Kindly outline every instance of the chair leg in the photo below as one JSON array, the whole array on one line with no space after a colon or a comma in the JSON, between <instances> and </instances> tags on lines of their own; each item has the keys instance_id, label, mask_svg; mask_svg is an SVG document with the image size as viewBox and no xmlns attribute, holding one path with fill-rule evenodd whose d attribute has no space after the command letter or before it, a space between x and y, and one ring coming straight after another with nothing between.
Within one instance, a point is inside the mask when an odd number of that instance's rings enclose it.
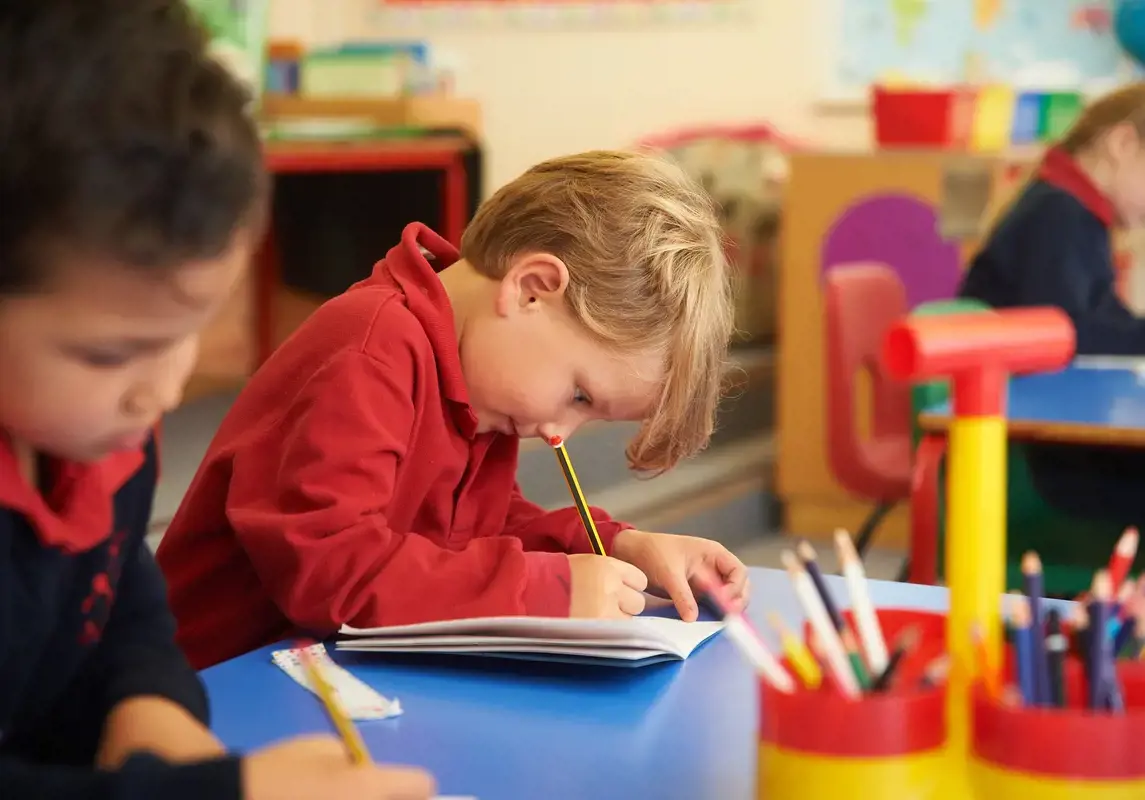
<instances>
[{"instance_id":1,"label":"chair leg","mask_svg":"<svg viewBox=\"0 0 1145 800\"><path fill-rule=\"evenodd\" d=\"M904 561L896 578L896 582L909 582L911 571L911 559L909 555Z\"/></svg>"},{"instance_id":2,"label":"chair leg","mask_svg":"<svg viewBox=\"0 0 1145 800\"><path fill-rule=\"evenodd\" d=\"M930 434L923 437L916 449L912 471L911 496L910 572L909 582L933 586L937 580L938 539L940 486L939 481L942 464L946 450L946 437L939 434Z\"/></svg>"},{"instance_id":3,"label":"chair leg","mask_svg":"<svg viewBox=\"0 0 1145 800\"><path fill-rule=\"evenodd\" d=\"M870 545L871 540L878 526L886 516L894 508L895 503L884 503L877 504L868 516L858 531L855 542L855 547L859 556L863 557Z\"/></svg>"}]
</instances>

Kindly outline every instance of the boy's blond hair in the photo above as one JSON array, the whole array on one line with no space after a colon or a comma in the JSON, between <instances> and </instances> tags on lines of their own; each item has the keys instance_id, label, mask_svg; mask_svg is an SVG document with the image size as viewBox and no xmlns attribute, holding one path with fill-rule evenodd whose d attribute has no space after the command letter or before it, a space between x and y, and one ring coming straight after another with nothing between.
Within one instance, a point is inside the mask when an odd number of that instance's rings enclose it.
<instances>
[{"instance_id":1,"label":"boy's blond hair","mask_svg":"<svg viewBox=\"0 0 1145 800\"><path fill-rule=\"evenodd\" d=\"M572 313L601 341L624 352L663 351L667 373L651 413L626 451L632 469L659 473L702 449L710 440L734 318L731 284L721 230L711 198L678 167L649 153L594 151L543 161L500 190L481 207L462 238L461 255L480 273L495 280L504 276L513 257L530 252L553 254L565 263L570 276L566 294Z\"/></svg>"},{"instance_id":2,"label":"boy's blond hair","mask_svg":"<svg viewBox=\"0 0 1145 800\"><path fill-rule=\"evenodd\" d=\"M1057 144L1067 152L1074 155L1091 146L1104 134L1114 127L1128 123L1133 126L1139 136L1145 137L1145 82L1133 82L1096 99L1085 108L1072 126Z\"/></svg>"}]
</instances>

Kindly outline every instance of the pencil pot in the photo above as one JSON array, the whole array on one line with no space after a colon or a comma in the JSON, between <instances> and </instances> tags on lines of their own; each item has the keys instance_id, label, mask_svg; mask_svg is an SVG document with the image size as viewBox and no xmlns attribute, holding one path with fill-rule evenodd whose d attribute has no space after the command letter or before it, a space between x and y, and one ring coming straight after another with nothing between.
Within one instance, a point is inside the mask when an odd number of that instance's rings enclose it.
<instances>
[{"instance_id":1,"label":"pencil pot","mask_svg":"<svg viewBox=\"0 0 1145 800\"><path fill-rule=\"evenodd\" d=\"M878 612L885 639L893 645L900 633L915 625L919 629L918 645L904 657L895 673L897 678L885 692L869 694L857 700L845 698L826 681L820 689L808 689L798 681L794 693L783 693L765 682L761 687L757 797L761 800L836 800L841 797L860 797L866 800L924 800L941 797L944 776L945 690L922 686L921 678L928 664L945 650L945 617L938 614L900 610L882 610Z\"/></svg>"},{"instance_id":2,"label":"pencil pot","mask_svg":"<svg viewBox=\"0 0 1145 800\"><path fill-rule=\"evenodd\" d=\"M972 711L970 774L975 800L1141 800L1145 795L1145 681L1139 668L1119 665L1118 670L1125 706L1124 714L1089 710L1086 706L1086 684L1081 663L1071 658L1066 662L1064 674L1065 708L1028 707L988 692L983 686L975 687L971 695Z\"/></svg>"}]
</instances>

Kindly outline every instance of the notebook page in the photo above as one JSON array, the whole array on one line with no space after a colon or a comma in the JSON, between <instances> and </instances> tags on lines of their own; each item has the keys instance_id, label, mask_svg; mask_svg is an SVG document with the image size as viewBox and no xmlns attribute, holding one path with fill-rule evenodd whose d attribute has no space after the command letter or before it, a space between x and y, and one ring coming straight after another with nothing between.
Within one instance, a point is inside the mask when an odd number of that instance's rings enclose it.
<instances>
[{"instance_id":1,"label":"notebook page","mask_svg":"<svg viewBox=\"0 0 1145 800\"><path fill-rule=\"evenodd\" d=\"M640 617L624 620L598 620L528 617L496 617L455 620L371 629L342 628L341 633L346 636L375 640L396 637L406 638L430 635L452 635L472 637L480 642L492 642L505 637L550 642L571 642L591 641L598 646L604 642L614 642L618 645L629 646L633 642L639 642L642 646L653 645L662 651L684 658L702 643L722 629L723 622L701 622L687 623L680 620L658 617Z\"/></svg>"}]
</instances>

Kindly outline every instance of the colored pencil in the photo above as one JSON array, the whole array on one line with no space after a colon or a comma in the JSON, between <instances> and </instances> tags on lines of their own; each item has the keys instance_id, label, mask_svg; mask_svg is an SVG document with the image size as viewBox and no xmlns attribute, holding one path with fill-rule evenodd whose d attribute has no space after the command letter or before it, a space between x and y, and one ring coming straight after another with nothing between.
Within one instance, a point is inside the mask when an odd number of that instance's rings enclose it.
<instances>
[{"instance_id":1,"label":"colored pencil","mask_svg":"<svg viewBox=\"0 0 1145 800\"><path fill-rule=\"evenodd\" d=\"M810 576L796 555L790 551L784 551L780 558L792 581L794 589L817 639L825 661L826 669L836 681L842 694L846 697L854 699L860 694L856 677L849 663L845 649L837 631Z\"/></svg>"},{"instance_id":2,"label":"colored pencil","mask_svg":"<svg viewBox=\"0 0 1145 800\"><path fill-rule=\"evenodd\" d=\"M1045 647L1049 672L1049 701L1052 706L1060 708L1065 707L1065 694L1064 665L1068 647L1068 641L1062 629L1061 612L1056 609L1049 609L1046 615L1046 632Z\"/></svg>"},{"instance_id":3,"label":"colored pencil","mask_svg":"<svg viewBox=\"0 0 1145 800\"><path fill-rule=\"evenodd\" d=\"M806 689L818 689L822 684L823 677L820 665L806 644L789 629L778 614L774 612L768 615L769 621L779 637L788 662Z\"/></svg>"},{"instance_id":4,"label":"colored pencil","mask_svg":"<svg viewBox=\"0 0 1145 800\"><path fill-rule=\"evenodd\" d=\"M548 442L553 448L571 494L576 508L587 533L593 553L602 556L606 554L603 543L592 516L562 438L554 435Z\"/></svg>"},{"instance_id":5,"label":"colored pencil","mask_svg":"<svg viewBox=\"0 0 1145 800\"><path fill-rule=\"evenodd\" d=\"M839 634L843 633L846 627L845 621L827 586L822 572L817 562L817 555L811 544L803 540L797 547L797 554L821 599L823 605L835 629Z\"/></svg>"},{"instance_id":6,"label":"colored pencil","mask_svg":"<svg viewBox=\"0 0 1145 800\"><path fill-rule=\"evenodd\" d=\"M1050 676L1044 637L1045 625L1044 605L1042 598L1044 594L1044 584L1042 566L1039 556L1033 552L1026 552L1022 558L1021 567L1032 632L1031 641L1031 655L1034 674L1034 705L1050 706Z\"/></svg>"},{"instance_id":7,"label":"colored pencil","mask_svg":"<svg viewBox=\"0 0 1145 800\"><path fill-rule=\"evenodd\" d=\"M796 687L794 681L765 643L754 627L734 604L730 602L723 587L711 581L700 580L700 587L717 607L725 623L725 631L729 638L745 660L755 669L758 675L776 689L787 694L793 693Z\"/></svg>"},{"instance_id":8,"label":"colored pencil","mask_svg":"<svg viewBox=\"0 0 1145 800\"><path fill-rule=\"evenodd\" d=\"M1088 707L1094 711L1107 707L1110 690L1109 683L1112 678L1113 663L1112 640L1107 631L1113 596L1113 585L1109 570L1099 570L1095 575L1091 591L1092 599L1088 606L1090 638L1086 662L1088 666Z\"/></svg>"},{"instance_id":9,"label":"colored pencil","mask_svg":"<svg viewBox=\"0 0 1145 800\"><path fill-rule=\"evenodd\" d=\"M1108 566L1108 572L1112 587L1120 587L1127 577L1135 559L1139 543L1139 534L1137 528L1129 527L1123 533L1116 544Z\"/></svg>"},{"instance_id":10,"label":"colored pencil","mask_svg":"<svg viewBox=\"0 0 1145 800\"><path fill-rule=\"evenodd\" d=\"M871 689L871 676L867 669L854 634L849 627L845 627L840 634L840 638L859 687L862 692Z\"/></svg>"},{"instance_id":11,"label":"colored pencil","mask_svg":"<svg viewBox=\"0 0 1145 800\"><path fill-rule=\"evenodd\" d=\"M343 709L334 690L327 681L320 666L305 646L299 649L301 663L306 673L308 680L324 705L326 712L341 738L353 763L361 765L370 762L369 752L365 745L357 728Z\"/></svg>"},{"instance_id":12,"label":"colored pencil","mask_svg":"<svg viewBox=\"0 0 1145 800\"><path fill-rule=\"evenodd\" d=\"M944 684L948 677L950 669L950 660L948 656L942 656L933 660L924 670L923 676L920 681L920 687L924 689L932 689L937 688Z\"/></svg>"},{"instance_id":13,"label":"colored pencil","mask_svg":"<svg viewBox=\"0 0 1145 800\"><path fill-rule=\"evenodd\" d=\"M835 534L836 547L843 575L850 595L855 625L866 659L872 674L881 675L887 670L889 657L885 640L879 619L869 595L865 570L861 560L858 555L850 535L845 530L838 530Z\"/></svg>"},{"instance_id":14,"label":"colored pencil","mask_svg":"<svg viewBox=\"0 0 1145 800\"><path fill-rule=\"evenodd\" d=\"M1014 642L1017 680L1023 703L1032 706L1038 704L1036 689L1036 666L1034 658L1034 640L1039 638L1033 628L1028 602L1024 598L1014 603L1012 617L1015 631Z\"/></svg>"},{"instance_id":15,"label":"colored pencil","mask_svg":"<svg viewBox=\"0 0 1145 800\"><path fill-rule=\"evenodd\" d=\"M986 649L984 634L980 625L975 624L971 633L974 649L974 655L977 667L988 695L992 698L997 699L1001 697L1003 689L998 671L991 666Z\"/></svg>"},{"instance_id":16,"label":"colored pencil","mask_svg":"<svg viewBox=\"0 0 1145 800\"><path fill-rule=\"evenodd\" d=\"M921 634L918 626L909 626L898 637L888 660L888 664L884 671L877 676L872 685L872 691L879 692L888 690L891 686L896 673L906 657L918 644Z\"/></svg>"}]
</instances>

